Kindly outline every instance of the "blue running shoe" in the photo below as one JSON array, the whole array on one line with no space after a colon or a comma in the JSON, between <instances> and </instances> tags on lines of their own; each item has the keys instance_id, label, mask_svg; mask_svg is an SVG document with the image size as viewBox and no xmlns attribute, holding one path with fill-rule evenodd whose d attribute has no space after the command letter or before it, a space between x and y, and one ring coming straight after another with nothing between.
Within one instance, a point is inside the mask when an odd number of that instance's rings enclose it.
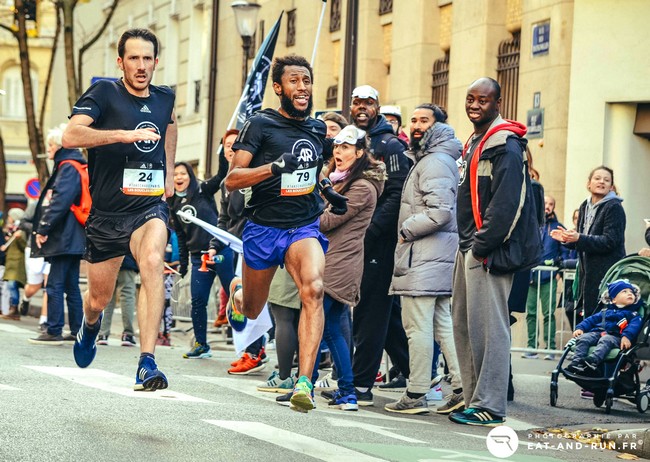
<instances>
[{"instance_id":1,"label":"blue running shoe","mask_svg":"<svg viewBox=\"0 0 650 462\"><path fill-rule=\"evenodd\" d=\"M140 360L136 375L136 381L134 387L134 391L152 391L166 389L168 386L168 382L165 375L158 369L154 359L150 357L145 357Z\"/></svg>"},{"instance_id":2,"label":"blue running shoe","mask_svg":"<svg viewBox=\"0 0 650 462\"><path fill-rule=\"evenodd\" d=\"M328 402L328 406L335 406L339 407L339 409L347 411L358 411L358 406L357 399L355 394L344 394L339 389L333 399Z\"/></svg>"},{"instance_id":3,"label":"blue running shoe","mask_svg":"<svg viewBox=\"0 0 650 462\"><path fill-rule=\"evenodd\" d=\"M230 288L230 302L226 308L226 313L227 319L230 325L235 331L240 332L246 327L247 319L244 314L239 311L235 301L235 294L237 291L242 289L242 280L240 277L236 277L231 281Z\"/></svg>"},{"instance_id":4,"label":"blue running shoe","mask_svg":"<svg viewBox=\"0 0 650 462\"><path fill-rule=\"evenodd\" d=\"M301 376L297 381L290 399L290 408L296 411L306 413L311 410L314 409L313 386L310 381L306 376Z\"/></svg>"},{"instance_id":5,"label":"blue running shoe","mask_svg":"<svg viewBox=\"0 0 650 462\"><path fill-rule=\"evenodd\" d=\"M101 324L103 317L103 313L101 313L99 319L94 328L89 328L83 316L81 327L78 332L76 338L73 348L73 353L76 364L81 368L85 368L89 366L95 358L96 352L96 339L100 331Z\"/></svg>"}]
</instances>

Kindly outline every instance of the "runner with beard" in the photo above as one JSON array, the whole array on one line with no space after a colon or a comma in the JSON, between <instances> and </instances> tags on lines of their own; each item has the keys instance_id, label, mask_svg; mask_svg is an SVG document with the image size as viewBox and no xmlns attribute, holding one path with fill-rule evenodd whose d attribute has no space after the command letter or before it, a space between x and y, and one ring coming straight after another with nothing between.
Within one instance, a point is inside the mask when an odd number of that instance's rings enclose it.
<instances>
[{"instance_id":1,"label":"runner with beard","mask_svg":"<svg viewBox=\"0 0 650 462\"><path fill-rule=\"evenodd\" d=\"M273 90L280 99L279 110L265 109L252 116L244 125L233 147L235 154L225 185L229 191L252 187L252 195L244 211L249 219L243 231L244 255L242 278L235 278L231 284L231 300L228 317L234 329L241 330L245 325L246 318L255 319L261 312L269 294L269 288L277 267L284 265L298 287L302 304L302 312L299 324L299 377L291 398L291 408L303 412L314 409L313 386L309 378L316 360L324 326L323 295L324 254L329 243L319 230L319 217L323 211L323 201L319 192L331 203L333 213L342 214L347 210L346 198L333 191L332 185L321 173L324 149L332 150L325 140L326 124L310 117L312 106L312 69L306 58L292 55L275 59L272 68Z\"/></svg>"}]
</instances>

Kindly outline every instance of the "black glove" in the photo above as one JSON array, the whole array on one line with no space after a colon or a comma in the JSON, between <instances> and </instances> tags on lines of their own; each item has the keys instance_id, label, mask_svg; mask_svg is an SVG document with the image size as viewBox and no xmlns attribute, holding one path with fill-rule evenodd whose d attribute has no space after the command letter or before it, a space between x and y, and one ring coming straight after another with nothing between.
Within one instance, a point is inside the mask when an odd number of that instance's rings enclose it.
<instances>
[{"instance_id":1,"label":"black glove","mask_svg":"<svg viewBox=\"0 0 650 462\"><path fill-rule=\"evenodd\" d=\"M338 215L344 215L347 211L347 204L348 198L340 194L335 191L330 180L326 178L319 183L321 191L323 195L328 201L331 205L331 213Z\"/></svg>"},{"instance_id":2,"label":"black glove","mask_svg":"<svg viewBox=\"0 0 650 462\"><path fill-rule=\"evenodd\" d=\"M188 271L188 269L187 265L180 265L179 268L178 272L180 273L181 278L184 278Z\"/></svg>"},{"instance_id":3,"label":"black glove","mask_svg":"<svg viewBox=\"0 0 650 462\"><path fill-rule=\"evenodd\" d=\"M281 157L271 164L271 170L273 175L276 176L280 175L284 173L292 173L297 169L299 164L297 158L291 153L284 153Z\"/></svg>"}]
</instances>

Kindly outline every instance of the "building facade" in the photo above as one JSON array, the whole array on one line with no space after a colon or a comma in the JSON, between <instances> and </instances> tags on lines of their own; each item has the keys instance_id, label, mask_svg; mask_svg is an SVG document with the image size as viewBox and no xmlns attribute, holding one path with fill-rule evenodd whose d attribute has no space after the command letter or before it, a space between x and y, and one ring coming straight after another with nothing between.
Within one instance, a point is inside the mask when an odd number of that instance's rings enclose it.
<instances>
[{"instance_id":1,"label":"building facade","mask_svg":"<svg viewBox=\"0 0 650 462\"><path fill-rule=\"evenodd\" d=\"M314 110L340 110L350 102L344 93L346 36L350 2L357 2L356 85L369 84L380 90L380 103L400 106L407 132L410 113L417 104L430 101L445 107L461 141L465 141L473 129L464 112L465 89L478 77L490 76L502 83L502 115L527 123L529 144L545 191L556 198L559 215L569 225L572 212L587 195L585 184L590 169L604 163L615 168L617 187L628 215L627 248L632 252L643 243L642 218L650 217L650 186L633 173L646 171L650 163L650 141L636 127L639 113L650 101L645 51L650 49L650 35L643 19L650 16L650 2L642 0L344 0L256 0L260 7L252 55L283 10L284 14L275 55L294 53L311 58L322 6L327 5L314 64ZM121 0L110 26L85 58L84 66L87 85L91 76L118 77L115 46L122 29L135 26L152 28L161 40L160 60L153 83L174 86L177 95L176 110L179 127L178 159L192 162L200 176L214 173L220 136L225 132L241 94L243 58L242 40L237 31L231 1L191 0ZM105 2L94 0L78 6L78 17L91 18L100 15ZM277 98L267 84L264 106L277 107ZM208 133L214 145L209 153Z\"/></svg>"}]
</instances>

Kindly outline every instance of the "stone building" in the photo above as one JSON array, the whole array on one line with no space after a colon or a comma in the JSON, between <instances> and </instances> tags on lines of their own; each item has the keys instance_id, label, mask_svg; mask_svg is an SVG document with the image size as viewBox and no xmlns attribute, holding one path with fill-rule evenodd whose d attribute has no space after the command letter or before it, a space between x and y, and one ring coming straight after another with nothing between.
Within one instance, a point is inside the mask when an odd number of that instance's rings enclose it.
<instances>
[{"instance_id":1,"label":"stone building","mask_svg":"<svg viewBox=\"0 0 650 462\"><path fill-rule=\"evenodd\" d=\"M586 178L591 168L604 163L614 168L628 218L627 251L634 251L643 243L643 218L650 217L650 186L638 172L650 171L650 90L646 55L650 42L646 20L650 15L650 2L643 0L356 0L357 18L355 84L370 84L379 90L382 104L400 105L405 125L416 104L432 101L445 107L462 142L473 130L464 112L465 89L477 76L495 77L503 86L503 115L527 123L534 162L547 193L556 197L559 215L569 225L571 213L586 196ZM130 26L151 27L162 41L160 61L153 83L173 85L177 93L176 113L179 118L178 158L193 163L200 177L215 172L214 154L240 97L243 66L242 40L237 31L231 1L191 0L122 0L109 27L84 60L86 80L91 76L118 77L115 46L121 31ZM346 41L350 0L328 0L314 67L314 110L339 110L349 104L349 95L344 94ZM323 1L317 0L259 0L258 29L253 43L255 50L280 14L284 13L275 55L290 53L311 57ZM92 0L77 7L89 30L106 2ZM267 84L264 104L275 107L278 100ZM50 107L66 107L56 98L66 98L62 91L54 93ZM51 115L53 121L66 119L63 111Z\"/></svg>"}]
</instances>

